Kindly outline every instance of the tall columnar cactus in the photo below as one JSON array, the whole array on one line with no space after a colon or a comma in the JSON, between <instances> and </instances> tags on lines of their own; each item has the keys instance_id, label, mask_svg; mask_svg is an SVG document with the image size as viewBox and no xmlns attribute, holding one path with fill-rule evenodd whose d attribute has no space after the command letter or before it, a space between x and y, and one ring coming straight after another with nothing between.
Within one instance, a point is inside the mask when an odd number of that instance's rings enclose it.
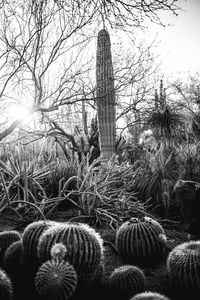
<instances>
[{"instance_id":1,"label":"tall columnar cactus","mask_svg":"<svg viewBox=\"0 0 200 300\"><path fill-rule=\"evenodd\" d=\"M116 294L119 298L124 299L128 299L132 296L145 290L145 276L142 270L139 268L135 266L131 265L124 265L117 268L111 273L110 278L110 283L111 291Z\"/></svg>"},{"instance_id":2,"label":"tall columnar cactus","mask_svg":"<svg viewBox=\"0 0 200 300\"><path fill-rule=\"evenodd\" d=\"M200 241L192 241L188 242L182 243L176 246L169 254L167 260L167 268L172 286L176 288L176 287L180 290L200 290Z\"/></svg>"},{"instance_id":3,"label":"tall columnar cactus","mask_svg":"<svg viewBox=\"0 0 200 300\"><path fill-rule=\"evenodd\" d=\"M23 256L23 260L27 263L33 264L37 266L38 265L37 248L39 239L42 233L48 228L56 224L57 223L52 221L46 220L48 221L38 221L30 223L24 230L22 237Z\"/></svg>"},{"instance_id":4,"label":"tall columnar cactus","mask_svg":"<svg viewBox=\"0 0 200 300\"><path fill-rule=\"evenodd\" d=\"M4 271L0 269L0 299L5 300L11 300L13 296L13 291L12 284L9 277Z\"/></svg>"},{"instance_id":5,"label":"tall columnar cactus","mask_svg":"<svg viewBox=\"0 0 200 300\"><path fill-rule=\"evenodd\" d=\"M96 74L97 90L96 97L97 95L97 110L99 125L99 139L101 154L105 159L110 159L115 152L116 132L116 123L115 100L115 95L114 80L113 71L111 50L109 33L104 29L98 33L97 46Z\"/></svg>"},{"instance_id":6,"label":"tall columnar cactus","mask_svg":"<svg viewBox=\"0 0 200 300\"><path fill-rule=\"evenodd\" d=\"M147 291L147 292L140 293L131 298L130 300L169 300L169 298L164 295L161 294L156 292Z\"/></svg>"},{"instance_id":7,"label":"tall columnar cactus","mask_svg":"<svg viewBox=\"0 0 200 300\"><path fill-rule=\"evenodd\" d=\"M100 264L103 257L103 241L99 234L92 228L84 224L79 223L75 224L71 223L61 223L58 225L50 228L45 231L41 236L39 240L38 249L38 256L41 262L44 262L51 259L51 251L52 247L57 243L62 243L66 246L66 251L65 260L69 261L74 267L80 280L84 280L93 279Z\"/></svg>"},{"instance_id":8,"label":"tall columnar cactus","mask_svg":"<svg viewBox=\"0 0 200 300\"><path fill-rule=\"evenodd\" d=\"M143 217L139 218L133 218L126 222L121 225L118 229L116 235L116 245L120 255L124 262L126 263L142 265L150 263L161 257L165 243L166 239L165 233L163 227L155 220L151 218L147 217Z\"/></svg>"},{"instance_id":9,"label":"tall columnar cactus","mask_svg":"<svg viewBox=\"0 0 200 300\"><path fill-rule=\"evenodd\" d=\"M9 230L11 231L4 231L0 233L0 265L2 265L2 262L4 254L6 250L10 245L16 241L17 241L21 239L20 233L14 230Z\"/></svg>"},{"instance_id":10,"label":"tall columnar cactus","mask_svg":"<svg viewBox=\"0 0 200 300\"><path fill-rule=\"evenodd\" d=\"M56 261L52 260L46 262L40 266L37 272L35 279L35 288L41 299L48 300L65 300L69 299L76 290L77 282L77 275L74 267L67 262L63 261Z\"/></svg>"}]
</instances>

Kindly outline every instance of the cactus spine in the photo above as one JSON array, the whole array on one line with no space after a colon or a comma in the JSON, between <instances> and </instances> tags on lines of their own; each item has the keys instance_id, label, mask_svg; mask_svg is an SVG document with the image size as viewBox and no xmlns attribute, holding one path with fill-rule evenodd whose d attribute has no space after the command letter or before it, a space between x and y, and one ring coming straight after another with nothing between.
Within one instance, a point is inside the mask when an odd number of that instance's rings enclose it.
<instances>
[{"instance_id":1,"label":"cactus spine","mask_svg":"<svg viewBox=\"0 0 200 300\"><path fill-rule=\"evenodd\" d=\"M79 280L93 279L100 264L103 256L103 241L100 236L96 231L85 224L61 223L59 225L48 229L41 235L38 246L38 256L41 262L45 262L51 258L51 252L52 246L57 243L62 243L66 246L66 251L65 260L69 261L69 263L73 265L79 277Z\"/></svg>"},{"instance_id":2,"label":"cactus spine","mask_svg":"<svg viewBox=\"0 0 200 300\"><path fill-rule=\"evenodd\" d=\"M5 300L11 300L13 295L12 283L11 283L10 279L6 273L2 270L0 268L0 299Z\"/></svg>"},{"instance_id":3,"label":"cactus spine","mask_svg":"<svg viewBox=\"0 0 200 300\"><path fill-rule=\"evenodd\" d=\"M56 261L52 260L46 262L40 266L35 278L35 287L37 292L42 299L49 300L65 300L69 299L76 290L77 282L77 275L74 267L67 262L61 261Z\"/></svg>"},{"instance_id":4,"label":"cactus spine","mask_svg":"<svg viewBox=\"0 0 200 300\"><path fill-rule=\"evenodd\" d=\"M191 242L186 242L179 245L174 248L169 254L167 260L167 268L169 275L172 286L182 290L191 290L200 289L200 241L189 241Z\"/></svg>"},{"instance_id":5,"label":"cactus spine","mask_svg":"<svg viewBox=\"0 0 200 300\"><path fill-rule=\"evenodd\" d=\"M115 152L116 132L116 124L115 101L114 76L113 75L112 58L110 44L110 40L109 33L104 29L98 33L97 46L96 76L97 88L97 94L96 92L97 100L97 112L99 124L99 139L101 154L105 159L110 159Z\"/></svg>"},{"instance_id":6,"label":"cactus spine","mask_svg":"<svg viewBox=\"0 0 200 300\"><path fill-rule=\"evenodd\" d=\"M144 291L145 285L145 276L142 270L139 268L135 266L131 265L124 265L117 268L111 273L110 277L110 281L111 291L112 291L117 294L116 295L121 297L123 299L128 299L132 296L140 292Z\"/></svg>"},{"instance_id":7,"label":"cactus spine","mask_svg":"<svg viewBox=\"0 0 200 300\"><path fill-rule=\"evenodd\" d=\"M131 298L130 300L168 300L170 299L165 296L159 293L155 292L148 291L146 292L140 293Z\"/></svg>"},{"instance_id":8,"label":"cactus spine","mask_svg":"<svg viewBox=\"0 0 200 300\"><path fill-rule=\"evenodd\" d=\"M135 264L142 265L155 261L153 260L158 259L163 252L164 244L165 246L166 237L164 231L162 227L157 221L147 217L142 217L140 218L133 218L126 222L121 225L118 229L116 235L116 245L121 256L124 262L130 264L137 263Z\"/></svg>"}]
</instances>

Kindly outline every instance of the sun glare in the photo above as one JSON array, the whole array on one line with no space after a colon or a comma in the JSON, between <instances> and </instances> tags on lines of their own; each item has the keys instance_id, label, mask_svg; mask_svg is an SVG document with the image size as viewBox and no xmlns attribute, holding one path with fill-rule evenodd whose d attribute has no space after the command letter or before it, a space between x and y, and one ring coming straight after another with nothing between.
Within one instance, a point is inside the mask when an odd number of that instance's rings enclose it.
<instances>
[{"instance_id":1,"label":"sun glare","mask_svg":"<svg viewBox=\"0 0 200 300\"><path fill-rule=\"evenodd\" d=\"M9 109L8 113L10 118L15 119L23 120L27 118L29 116L30 112L28 108L22 105L13 105L9 107Z\"/></svg>"}]
</instances>

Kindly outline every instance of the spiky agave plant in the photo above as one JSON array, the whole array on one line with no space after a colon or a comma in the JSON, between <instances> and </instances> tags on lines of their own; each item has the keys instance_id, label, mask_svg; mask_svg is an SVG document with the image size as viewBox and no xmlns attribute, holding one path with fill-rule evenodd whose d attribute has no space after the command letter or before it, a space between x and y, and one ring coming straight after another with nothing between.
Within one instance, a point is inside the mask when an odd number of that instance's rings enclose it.
<instances>
[{"instance_id":1,"label":"spiky agave plant","mask_svg":"<svg viewBox=\"0 0 200 300\"><path fill-rule=\"evenodd\" d=\"M116 132L116 124L115 101L115 95L114 80L113 71L111 50L110 43L110 37L108 32L104 28L98 33L97 46L96 74L97 90L96 94L97 98L97 110L99 125L99 136L101 155L106 159L110 159L115 152Z\"/></svg>"}]
</instances>

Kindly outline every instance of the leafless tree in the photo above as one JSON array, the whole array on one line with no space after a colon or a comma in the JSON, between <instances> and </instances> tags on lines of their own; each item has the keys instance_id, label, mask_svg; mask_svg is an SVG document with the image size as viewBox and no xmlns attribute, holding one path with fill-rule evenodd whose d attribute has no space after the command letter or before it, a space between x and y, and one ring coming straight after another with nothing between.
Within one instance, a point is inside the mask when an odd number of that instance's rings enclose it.
<instances>
[{"instance_id":1,"label":"leafless tree","mask_svg":"<svg viewBox=\"0 0 200 300\"><path fill-rule=\"evenodd\" d=\"M91 57L88 53L88 43L93 39L98 30L99 26L106 26L110 28L120 28L124 30L141 26L145 16L153 21L160 23L159 12L165 10L175 13L178 8L175 0L151 1L120 1L92 0L88 1L42 0L15 0L7 1L0 1L0 104L1 110L5 112L2 117L1 123L0 142L22 123L22 119L7 120L6 114L11 103L24 104L29 107L30 114L44 114L56 111L65 106L82 100L84 96L88 101L95 98L95 87L89 86L88 72L94 67L91 63ZM134 82L135 75L129 72L133 70L134 62L131 67L115 72L116 79L124 72L123 77L129 74L128 79L122 82L118 81L117 89L122 92L130 81ZM5 127L6 121L10 122Z\"/></svg>"}]
</instances>

